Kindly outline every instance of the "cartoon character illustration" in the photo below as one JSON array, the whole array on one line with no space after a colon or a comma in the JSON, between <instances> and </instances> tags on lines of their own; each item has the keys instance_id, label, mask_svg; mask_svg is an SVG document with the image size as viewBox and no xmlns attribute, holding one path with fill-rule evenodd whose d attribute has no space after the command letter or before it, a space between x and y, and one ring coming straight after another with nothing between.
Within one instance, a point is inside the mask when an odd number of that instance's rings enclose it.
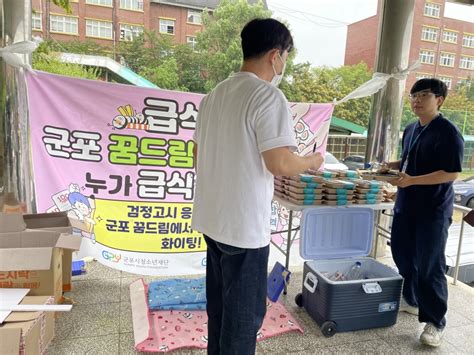
<instances>
[{"instance_id":1,"label":"cartoon character illustration","mask_svg":"<svg viewBox=\"0 0 474 355\"><path fill-rule=\"evenodd\" d=\"M298 144L298 152L304 156L313 151L314 145L317 151L326 141L329 133L330 121L331 121L330 117L322 123L316 132L312 132L309 127L303 119L309 111L312 105L308 103L294 103L290 108L293 120L295 125L296 137Z\"/></svg>"},{"instance_id":2,"label":"cartoon character illustration","mask_svg":"<svg viewBox=\"0 0 474 355\"><path fill-rule=\"evenodd\" d=\"M130 104L124 106L120 106L116 109L119 111L120 115L115 116L112 121L112 127L115 129L123 129L127 128L128 129L147 130L149 126L148 121L142 113L137 113Z\"/></svg>"},{"instance_id":3,"label":"cartoon character illustration","mask_svg":"<svg viewBox=\"0 0 474 355\"><path fill-rule=\"evenodd\" d=\"M275 230L278 231L287 230L288 224L289 213L286 207L282 206L279 202L273 200L272 205L274 204L276 207L274 210L272 207L272 211L276 211L276 215L277 225ZM281 248L286 251L287 245L287 232L283 233L272 235L273 242L277 244ZM292 223L293 228L297 227L300 223L301 216L301 212L293 212ZM299 231L295 231L291 233L293 242L299 240Z\"/></svg>"},{"instance_id":4,"label":"cartoon character illustration","mask_svg":"<svg viewBox=\"0 0 474 355\"><path fill-rule=\"evenodd\" d=\"M93 216L95 209L95 204L93 199L87 197L80 192L79 184L70 184L69 191L68 200L70 204L70 208L68 212L68 216L71 221L71 225L75 228L80 230L82 235L93 240L94 242L95 238L93 231L94 225L96 224Z\"/></svg>"}]
</instances>

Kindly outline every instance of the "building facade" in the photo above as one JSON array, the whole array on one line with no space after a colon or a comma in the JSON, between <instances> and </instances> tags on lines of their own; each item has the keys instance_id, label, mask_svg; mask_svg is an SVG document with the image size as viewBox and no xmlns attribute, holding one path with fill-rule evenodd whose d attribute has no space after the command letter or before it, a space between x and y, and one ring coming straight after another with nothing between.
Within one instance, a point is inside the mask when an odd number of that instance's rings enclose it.
<instances>
[{"instance_id":1,"label":"building facade","mask_svg":"<svg viewBox=\"0 0 474 355\"><path fill-rule=\"evenodd\" d=\"M417 79L428 77L436 77L444 81L450 90L469 78L474 78L474 22L468 22L450 18L444 16L446 0L415 0L414 20L410 47L409 64L420 58L421 65L415 73L410 74L407 80L406 88L409 89ZM345 58L345 65L353 65L362 61L366 62L371 69L375 67L377 37L380 15L379 16L380 6L376 15L349 25L347 35Z\"/></svg>"},{"instance_id":2,"label":"building facade","mask_svg":"<svg viewBox=\"0 0 474 355\"><path fill-rule=\"evenodd\" d=\"M53 4L48 0L32 0L32 21L33 35L49 38L59 41L86 40L92 40L103 46L114 48L119 41L128 41L142 33L144 29L162 34L171 37L174 43L188 43L193 49L196 44L196 34L203 29L202 20L203 11L213 11L219 4L219 0L79 0L70 0L72 13L68 14L61 8Z\"/></svg>"}]
</instances>

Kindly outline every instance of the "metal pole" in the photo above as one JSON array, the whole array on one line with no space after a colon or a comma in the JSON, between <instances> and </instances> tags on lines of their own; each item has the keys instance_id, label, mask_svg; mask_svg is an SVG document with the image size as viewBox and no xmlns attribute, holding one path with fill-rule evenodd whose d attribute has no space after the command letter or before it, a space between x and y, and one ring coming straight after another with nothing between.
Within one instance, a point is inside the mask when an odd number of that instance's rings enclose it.
<instances>
[{"instance_id":1,"label":"metal pole","mask_svg":"<svg viewBox=\"0 0 474 355\"><path fill-rule=\"evenodd\" d=\"M50 39L50 0L46 0L45 3L45 24L46 36L45 34L46 39Z\"/></svg>"},{"instance_id":2,"label":"metal pole","mask_svg":"<svg viewBox=\"0 0 474 355\"><path fill-rule=\"evenodd\" d=\"M12 211L16 208L20 211L35 212L33 173L30 155L28 113L26 86L23 71L7 65L0 59L0 118L2 149L2 158L0 175L1 181L1 186L0 190L8 201L8 209ZM31 40L31 17L32 11L31 0L1 0L0 5L1 14L0 19L1 34L0 43L3 46L26 40ZM24 62L31 64L31 55L24 55Z\"/></svg>"},{"instance_id":3,"label":"metal pole","mask_svg":"<svg viewBox=\"0 0 474 355\"><path fill-rule=\"evenodd\" d=\"M395 160L399 138L400 120L402 112L405 82L390 78L385 89L374 95L369 120L366 154L366 162ZM377 58L376 71L389 74L398 68L403 68L408 65L414 10L414 0L383 0L382 4L377 51Z\"/></svg>"},{"instance_id":4,"label":"metal pole","mask_svg":"<svg viewBox=\"0 0 474 355\"><path fill-rule=\"evenodd\" d=\"M376 211L376 218L374 232L373 232L375 240L374 249L374 259L377 259L377 252L379 239L379 235L378 228L380 223L381 217L381 213L380 211Z\"/></svg>"},{"instance_id":5,"label":"metal pole","mask_svg":"<svg viewBox=\"0 0 474 355\"><path fill-rule=\"evenodd\" d=\"M116 0L113 0L112 3L112 21L113 27L112 31L113 41L113 60L116 60L116 34L117 30L116 25L117 21L116 16Z\"/></svg>"},{"instance_id":6,"label":"metal pole","mask_svg":"<svg viewBox=\"0 0 474 355\"><path fill-rule=\"evenodd\" d=\"M465 135L465 131L467 119L467 111L468 113L467 107L465 110L464 119L462 131L462 135Z\"/></svg>"},{"instance_id":7,"label":"metal pole","mask_svg":"<svg viewBox=\"0 0 474 355\"><path fill-rule=\"evenodd\" d=\"M288 224L287 243L286 258L285 262L285 266L288 271L289 269L289 264L291 245L292 243L291 234L293 227L292 225L293 221L293 210L289 209L289 220ZM287 285L285 281L284 294L285 296L287 293Z\"/></svg>"},{"instance_id":8,"label":"metal pole","mask_svg":"<svg viewBox=\"0 0 474 355\"><path fill-rule=\"evenodd\" d=\"M465 215L464 212L461 221L460 235L459 237L458 248L456 258L456 262L455 264L453 285L456 285L457 283L458 276L461 253L463 239L464 225L464 217Z\"/></svg>"}]
</instances>

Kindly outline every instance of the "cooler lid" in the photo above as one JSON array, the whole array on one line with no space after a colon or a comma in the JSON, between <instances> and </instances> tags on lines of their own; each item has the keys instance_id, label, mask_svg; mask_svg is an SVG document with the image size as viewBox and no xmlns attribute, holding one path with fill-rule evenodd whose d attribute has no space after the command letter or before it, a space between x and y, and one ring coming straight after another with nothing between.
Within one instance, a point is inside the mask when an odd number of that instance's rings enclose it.
<instances>
[{"instance_id":1,"label":"cooler lid","mask_svg":"<svg viewBox=\"0 0 474 355\"><path fill-rule=\"evenodd\" d=\"M301 257L307 260L332 259L338 259L365 256L370 254L373 235L373 211L371 208L357 207L326 207L324 208L316 207L306 208L302 212L300 236L300 253Z\"/></svg>"}]
</instances>

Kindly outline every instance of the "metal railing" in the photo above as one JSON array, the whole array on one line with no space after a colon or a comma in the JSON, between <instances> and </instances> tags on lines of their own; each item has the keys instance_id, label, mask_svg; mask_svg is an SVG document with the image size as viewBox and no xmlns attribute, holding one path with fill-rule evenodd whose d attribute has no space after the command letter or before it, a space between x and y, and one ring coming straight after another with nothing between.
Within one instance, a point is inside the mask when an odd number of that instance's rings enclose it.
<instances>
[{"instance_id":1,"label":"metal railing","mask_svg":"<svg viewBox=\"0 0 474 355\"><path fill-rule=\"evenodd\" d=\"M454 205L454 210L462 213L460 232L459 237L458 244L458 248L456 258L454 273L453 278L453 285L456 285L459 271L459 267L461 255L463 238L464 230L464 223L465 223L464 219L465 215L471 211L471 209L466 207L455 204Z\"/></svg>"},{"instance_id":2,"label":"metal railing","mask_svg":"<svg viewBox=\"0 0 474 355\"><path fill-rule=\"evenodd\" d=\"M452 284L457 286L457 281L459 272L460 260L461 256L463 239L464 235L464 223L465 223L464 219L465 215L471 211L471 209L460 205L454 204L453 206L455 211L461 212L462 216L457 250L456 259L454 270L453 280ZM385 228L379 225L380 219L380 215L378 215L376 223L376 236L374 252L374 259L377 255L378 235L390 241L391 232ZM384 213L386 215L391 216L390 214Z\"/></svg>"}]
</instances>

